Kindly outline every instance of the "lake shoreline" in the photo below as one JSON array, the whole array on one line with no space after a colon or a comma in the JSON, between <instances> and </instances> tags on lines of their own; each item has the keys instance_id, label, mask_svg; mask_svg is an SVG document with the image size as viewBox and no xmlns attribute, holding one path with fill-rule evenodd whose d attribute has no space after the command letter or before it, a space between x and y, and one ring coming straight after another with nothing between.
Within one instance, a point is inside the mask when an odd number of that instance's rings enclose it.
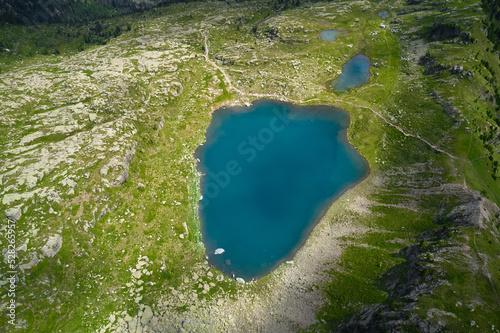
<instances>
[{"instance_id":1,"label":"lake shoreline","mask_svg":"<svg viewBox=\"0 0 500 333\"><path fill-rule=\"evenodd\" d=\"M371 68L371 59L362 53L360 53L350 58L350 59L342 65L342 70L339 76L331 80L329 85L335 92L340 94L349 92L351 89L358 88L370 82L371 75L372 76L370 72Z\"/></svg>"},{"instance_id":2,"label":"lake shoreline","mask_svg":"<svg viewBox=\"0 0 500 333\"><path fill-rule=\"evenodd\" d=\"M295 257L299 251L305 244L312 234L314 230L325 216L334 203L342 196L365 180L370 175L371 171L370 165L360 152L350 141L348 137L348 131L351 124L351 116L349 112L336 106L327 104L305 105L298 104L291 102L267 98L264 99L257 99L244 105L232 103L223 105L212 112L212 119L215 112L220 110L223 112L230 109L235 113L245 112L250 112L263 103L273 103L279 106L287 109L291 112L303 113L310 112L318 113L323 111L327 113L331 110L342 113L346 118L346 122L341 127L338 133L338 137L342 144L356 152L361 158L366 170L359 179L345 188L339 193L330 198L326 199L327 204L321 209L314 213L314 217L304 230L299 242L290 252L290 254L284 257L275 264L269 272L252 278L248 281L255 281L274 273L282 264L285 264ZM203 146L212 141L210 128L214 124L211 122L205 133L205 142L196 149L194 156L197 162L196 169L200 174L200 193L202 193L203 185L207 180L205 176L209 170L199 161L203 150ZM201 231L206 222L201 211L200 199L198 202L198 213ZM205 254L210 259L204 233L202 231L202 242L205 249ZM209 259L210 265L217 268ZM226 274L225 275L231 278L237 278L238 276L232 277Z\"/></svg>"}]
</instances>

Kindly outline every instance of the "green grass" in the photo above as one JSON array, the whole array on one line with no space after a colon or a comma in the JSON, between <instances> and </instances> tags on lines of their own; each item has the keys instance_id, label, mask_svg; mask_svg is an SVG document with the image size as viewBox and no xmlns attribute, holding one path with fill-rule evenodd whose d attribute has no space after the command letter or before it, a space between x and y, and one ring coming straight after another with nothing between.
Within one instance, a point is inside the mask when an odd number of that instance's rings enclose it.
<instances>
[{"instance_id":1,"label":"green grass","mask_svg":"<svg viewBox=\"0 0 500 333\"><path fill-rule=\"evenodd\" d=\"M438 62L447 66L460 63L475 73L473 78L458 78L444 69L437 79L423 73L423 67L402 58L408 41L398 37L420 38L426 26L446 16L437 10L431 10L420 20L415 19L421 12L400 15L402 33L380 28L381 19L376 15L384 7L370 2L371 10L356 4L342 16L336 13L345 3L324 3L323 9L304 7L276 12L257 2L237 4L209 29L210 56L227 60L222 65L237 88L249 93L268 93L311 103L336 105L350 111L349 140L370 164L371 176L348 193L365 197L373 202L368 215L349 213L345 207L332 213L338 221L348 220L365 232L342 239L343 254L320 287L327 301L318 311L318 318L327 321L310 329L331 330L368 305L392 302L385 282L402 280L409 265L402 254L405 248L420 241L423 234L451 223L444 218L460 201L461 194L420 194L419 190L437 188L448 182L467 185L493 201L500 196L500 188L492 176L493 161L478 158L489 154L480 134L498 131L487 111L496 112L490 102L477 97L490 89L491 72L479 67L481 58L498 66L498 59L483 50L486 40L477 21L471 21L471 30L478 43L471 45L452 45L436 42L428 46ZM110 313L124 310L133 316L139 309L125 284L132 281L129 267L135 267L140 254L155 262L149 268L154 274L141 278L146 284L143 304L154 304L173 287L188 294L199 287L190 277L205 260L198 215L199 175L195 169L194 151L203 142L213 106L234 102L238 96L230 90L222 73L205 62L201 48L203 40L198 32L182 35L182 41L188 50L196 50L196 57L178 62L177 71L140 72L140 56L147 52L166 49L171 27L189 25L197 29L202 21L212 23L212 15L227 8L224 3L179 5L102 22L107 28L131 23L134 29L106 42L114 47L127 49L115 57L125 57L134 66L124 71L134 79L122 89L102 84L97 91L84 93L81 102L88 105L108 94L106 107L96 107L99 123L86 125L81 131L66 134L52 133L33 140L31 144L51 144L120 118L125 110L133 110L138 118L123 120L136 130L137 151L131 163L127 182L120 187L103 188L99 169L112 157L106 155L100 163L84 150L74 157L79 160L74 198L58 188L63 170L56 170L39 181L38 187L54 187L61 192L61 205L36 197L25 205L41 209L26 212L20 231L27 235L32 225L40 228L40 236L52 235L63 225L63 247L55 258L42 260L26 277L26 288L21 288L19 316L41 332L60 331L80 332L96 330L105 325ZM65 75L61 61L79 61L77 57L100 49L97 42L80 48L86 25L38 27L0 27L0 35L15 42L16 54L0 53L1 73L9 73L42 63L44 75ZM467 320L475 320L481 329L488 329L496 310L488 280L478 272L460 265L464 257L451 257L437 267L446 272L450 286L440 286L432 296L422 296L418 302L418 315L425 319L428 309L435 308L455 313L458 319L449 321L451 331L470 329ZM61 81L19 107L14 127L2 126L0 143L8 144L11 135L19 139L37 129L20 127L39 124L31 118L69 105L53 106L50 89L67 93ZM372 58L372 76L369 84L341 95L327 89L328 84L348 58L361 52ZM479 251L488 255L488 268L499 282L498 241L485 231L477 240ZM203 281L217 283L206 295L199 293L199 299L237 298L242 287L227 279L221 282L202 276ZM472 161L455 160L436 152L418 138L408 137L373 113L371 107L408 133L420 136L457 156ZM170 77L184 87L180 97L157 95L160 79ZM270 275L245 288L264 299L279 278ZM331 44L321 41L316 33L328 28L350 31ZM431 92L460 109L459 123L446 114ZM470 1L465 4L454 2L447 5L456 9L457 20L467 20L472 13L464 6L474 3ZM472 313L465 307L454 306L461 297L470 302L478 298L484 303ZM159 43L140 49L136 39L151 36ZM44 245L44 237L34 238L29 245L38 248ZM100 72L82 66L82 72L87 78ZM454 235L451 241L472 246L471 242ZM321 25L319 12L328 16L329 26ZM42 55L41 49L60 51L59 55ZM429 248L452 245L431 240ZM185 240L178 238L184 231L185 222L190 234ZM107 213L98 221L93 221L106 205ZM43 214L51 207L62 216ZM159 131L157 125L163 115L166 125ZM22 86L11 96L24 97ZM279 38L269 36L272 29L278 29ZM499 161L499 154L495 150L491 155L494 161ZM3 178L4 186L16 183ZM72 36L60 36L57 29ZM188 310L188 306L180 306L177 311ZM443 219L438 217L444 203ZM78 167L71 164L68 174ZM92 221L95 226L84 229ZM51 284L43 284L47 276ZM90 178L81 178L88 171Z\"/></svg>"},{"instance_id":2,"label":"green grass","mask_svg":"<svg viewBox=\"0 0 500 333\"><path fill-rule=\"evenodd\" d=\"M318 318L326 321L328 325L333 326L344 320L348 320L353 313L360 310L364 306L384 302L388 296L384 286L379 281L385 271L404 261L393 256L390 252L377 248L367 248L351 246L347 248L342 257L341 272L336 271L333 275L332 280L325 286L324 293L327 298L327 303L318 314Z\"/></svg>"}]
</instances>

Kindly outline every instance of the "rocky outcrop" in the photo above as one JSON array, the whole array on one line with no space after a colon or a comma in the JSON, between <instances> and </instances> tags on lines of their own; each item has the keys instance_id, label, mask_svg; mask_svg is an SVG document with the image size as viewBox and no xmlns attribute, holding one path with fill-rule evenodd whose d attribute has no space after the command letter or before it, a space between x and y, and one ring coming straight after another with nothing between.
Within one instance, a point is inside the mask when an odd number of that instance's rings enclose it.
<instances>
[{"instance_id":1,"label":"rocky outcrop","mask_svg":"<svg viewBox=\"0 0 500 333\"><path fill-rule=\"evenodd\" d=\"M6 216L10 221L15 222L16 222L21 218L22 214L21 207L19 206L17 207L11 208L6 210L5 213Z\"/></svg>"},{"instance_id":2,"label":"rocky outcrop","mask_svg":"<svg viewBox=\"0 0 500 333\"><path fill-rule=\"evenodd\" d=\"M136 152L135 147L130 148L132 149L127 150L127 151L124 157L123 164L123 171L122 175L118 178L116 182L111 185L111 186L115 187L124 184L127 180L129 176L129 173L128 173L131 161Z\"/></svg>"},{"instance_id":3,"label":"rocky outcrop","mask_svg":"<svg viewBox=\"0 0 500 333\"><path fill-rule=\"evenodd\" d=\"M369 306L356 313L347 324L343 324L339 326L339 331L346 332L375 332L387 330L388 331L404 331L405 327L418 326L421 332L437 332L442 328L433 324L423 320L413 313L417 303L419 296L432 294L433 290L444 282L439 276L437 272L430 273L425 264L425 260L423 254L427 250L420 245L413 245L403 250L399 254L405 258L409 267L405 276L399 280L394 280L391 271L396 271L398 266L388 272L383 280L388 281L386 285L390 294L389 298L391 302Z\"/></svg>"},{"instance_id":4,"label":"rocky outcrop","mask_svg":"<svg viewBox=\"0 0 500 333\"><path fill-rule=\"evenodd\" d=\"M414 311L418 306L419 297L432 294L438 286L448 284L446 277L446 270L440 266L440 262L450 261L452 257L472 258L476 256L467 254L472 250L465 244L456 244L450 241L448 245L441 245L464 229L486 229L496 221L495 216L500 213L500 209L492 202L482 197L476 191L466 190L463 194L463 202L457 205L447 214L442 213L437 218L437 224L443 224L443 228L424 233L420 235L421 242L410 246L402 250L398 255L406 259L407 270L405 275L398 280L397 276L398 266L388 271L382 279L386 284L389 295L387 302L366 307L353 315L348 323L339 325L339 332L377 332L381 331L402 332L411 327L417 328L421 332L440 332L446 325L446 317L457 317L454 313L446 312L436 309L428 309L427 318L439 318L434 321L419 317ZM489 277L489 272L480 272L481 263L473 260L468 264L468 270L474 270ZM491 232L495 233L496 228L490 228Z\"/></svg>"},{"instance_id":5,"label":"rocky outcrop","mask_svg":"<svg viewBox=\"0 0 500 333\"><path fill-rule=\"evenodd\" d=\"M427 35L430 39L435 40L453 40L454 42L473 43L475 42L475 40L470 33L463 31L461 27L454 23L447 22L445 23L435 23L430 29Z\"/></svg>"},{"instance_id":6,"label":"rocky outcrop","mask_svg":"<svg viewBox=\"0 0 500 333\"><path fill-rule=\"evenodd\" d=\"M61 248L62 246L62 237L59 233L49 237L48 241L47 242L41 249L42 253L47 257L54 257Z\"/></svg>"},{"instance_id":7,"label":"rocky outcrop","mask_svg":"<svg viewBox=\"0 0 500 333\"><path fill-rule=\"evenodd\" d=\"M30 269L35 266L39 263L39 260L36 252L32 252L30 255L31 260L27 263L19 265L19 268L24 274L25 270Z\"/></svg>"},{"instance_id":8,"label":"rocky outcrop","mask_svg":"<svg viewBox=\"0 0 500 333\"><path fill-rule=\"evenodd\" d=\"M115 187L121 186L126 182L129 177L129 172L130 164L136 152L134 144L131 148L127 150L122 160L117 156L110 160L109 163L103 166L100 171L103 181L106 186ZM108 176L109 170L114 171L111 175L111 177L116 177L114 181L111 181L103 177Z\"/></svg>"},{"instance_id":9,"label":"rocky outcrop","mask_svg":"<svg viewBox=\"0 0 500 333\"><path fill-rule=\"evenodd\" d=\"M149 306L145 306L145 308L144 310L140 321L143 326L147 325L149 323L153 316L153 312Z\"/></svg>"},{"instance_id":10,"label":"rocky outcrop","mask_svg":"<svg viewBox=\"0 0 500 333\"><path fill-rule=\"evenodd\" d=\"M467 78L474 77L474 73L470 70L465 70L462 65L457 65L447 66L438 62L435 57L434 57L428 52L419 59L419 64L424 67L424 75L432 75L438 78L441 72L446 71L453 75L455 75L459 78Z\"/></svg>"}]
</instances>

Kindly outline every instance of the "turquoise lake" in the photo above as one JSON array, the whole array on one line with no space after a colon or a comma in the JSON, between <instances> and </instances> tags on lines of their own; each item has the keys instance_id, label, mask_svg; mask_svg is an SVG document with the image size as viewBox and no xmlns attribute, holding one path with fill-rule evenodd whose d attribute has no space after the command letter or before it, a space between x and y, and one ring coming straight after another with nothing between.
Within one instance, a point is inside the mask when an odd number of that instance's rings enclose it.
<instances>
[{"instance_id":1,"label":"turquoise lake","mask_svg":"<svg viewBox=\"0 0 500 333\"><path fill-rule=\"evenodd\" d=\"M326 106L298 106L263 99L247 107L226 107L215 111L206 134L206 143L197 149L198 169L202 174L199 208L202 236L210 263L229 276L242 278L246 280L260 277L270 272L285 260L291 259L335 198L359 181L367 174L368 165L346 138L346 132L349 122L349 115L342 110ZM224 253L214 255L216 249Z\"/></svg>"},{"instance_id":2,"label":"turquoise lake","mask_svg":"<svg viewBox=\"0 0 500 333\"><path fill-rule=\"evenodd\" d=\"M347 93L350 89L359 87L369 82L370 76L370 72L371 64L370 59L366 56L362 54L358 54L347 61L342 67L342 72L340 76L333 80L332 79L331 85L333 89L340 93Z\"/></svg>"},{"instance_id":3,"label":"turquoise lake","mask_svg":"<svg viewBox=\"0 0 500 333\"><path fill-rule=\"evenodd\" d=\"M335 41L337 37L337 36L342 35L347 33L347 31L331 30L326 30L319 33L319 34L323 41Z\"/></svg>"}]
</instances>

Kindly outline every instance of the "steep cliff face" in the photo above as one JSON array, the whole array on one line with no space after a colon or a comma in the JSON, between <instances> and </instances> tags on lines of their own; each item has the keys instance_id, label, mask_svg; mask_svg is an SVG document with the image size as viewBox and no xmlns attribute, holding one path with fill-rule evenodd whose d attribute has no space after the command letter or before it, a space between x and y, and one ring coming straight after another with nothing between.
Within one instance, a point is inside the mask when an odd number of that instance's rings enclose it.
<instances>
[{"instance_id":1,"label":"steep cliff face","mask_svg":"<svg viewBox=\"0 0 500 333\"><path fill-rule=\"evenodd\" d=\"M108 17L118 14L127 13L145 9L155 5L161 2L160 0L97 0L93 1L79 0L0 0L0 22L28 25L61 22L75 22Z\"/></svg>"}]
</instances>

